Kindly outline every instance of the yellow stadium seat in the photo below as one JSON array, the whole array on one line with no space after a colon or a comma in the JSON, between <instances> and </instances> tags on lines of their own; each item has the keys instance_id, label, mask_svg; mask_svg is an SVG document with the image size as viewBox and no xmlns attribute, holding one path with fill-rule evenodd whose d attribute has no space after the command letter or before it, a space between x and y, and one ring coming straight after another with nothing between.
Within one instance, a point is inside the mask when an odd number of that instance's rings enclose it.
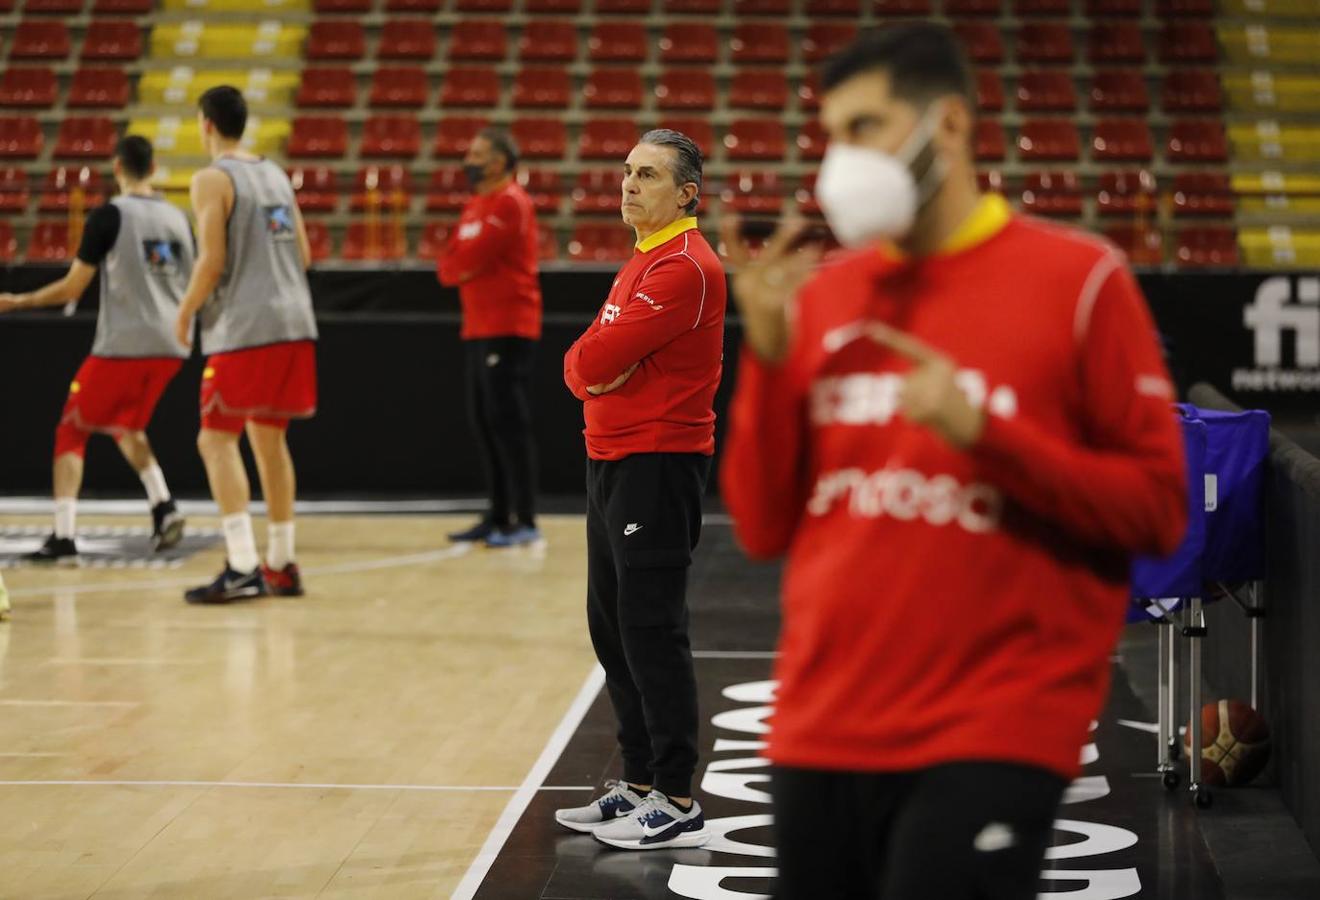
<instances>
[{"instance_id":1,"label":"yellow stadium seat","mask_svg":"<svg viewBox=\"0 0 1320 900\"><path fill-rule=\"evenodd\" d=\"M1233 124L1228 127L1228 135L1232 145L1235 158L1239 160L1282 160L1300 162L1320 162L1320 125L1282 125L1272 120L1263 120L1250 124Z\"/></svg>"},{"instance_id":2,"label":"yellow stadium seat","mask_svg":"<svg viewBox=\"0 0 1320 900\"><path fill-rule=\"evenodd\" d=\"M182 23L161 25L153 30L150 41L150 54L155 58L241 59L252 58L298 58L306 33L306 26L269 21L254 25L206 24L197 20Z\"/></svg>"},{"instance_id":3,"label":"yellow stadium seat","mask_svg":"<svg viewBox=\"0 0 1320 900\"><path fill-rule=\"evenodd\" d=\"M1231 106L1236 109L1250 111L1320 112L1320 76L1301 74L1287 74L1264 71L1225 74L1222 79Z\"/></svg>"},{"instance_id":4,"label":"yellow stadium seat","mask_svg":"<svg viewBox=\"0 0 1320 900\"><path fill-rule=\"evenodd\" d=\"M1221 0L1220 7L1222 15L1249 18L1260 16L1278 19L1298 19L1314 21L1320 19L1320 0Z\"/></svg>"},{"instance_id":5,"label":"yellow stadium seat","mask_svg":"<svg viewBox=\"0 0 1320 900\"><path fill-rule=\"evenodd\" d=\"M1320 175L1296 174L1273 172L1252 174L1237 174L1232 177L1232 187L1239 198L1238 209L1246 213L1282 213L1320 215Z\"/></svg>"},{"instance_id":6,"label":"yellow stadium seat","mask_svg":"<svg viewBox=\"0 0 1320 900\"><path fill-rule=\"evenodd\" d=\"M311 9L310 0L164 0L161 8L166 11L175 12L192 12L196 11L219 12L247 12L254 13L295 12L305 12Z\"/></svg>"},{"instance_id":7,"label":"yellow stadium seat","mask_svg":"<svg viewBox=\"0 0 1320 900\"><path fill-rule=\"evenodd\" d=\"M131 120L128 127L129 133L139 134L151 140L157 155L163 158L204 156L199 127L195 117L168 117L156 119L150 117ZM264 119L250 115L242 144L243 148L257 154L275 154L280 152L290 133L290 122L286 119Z\"/></svg>"},{"instance_id":8,"label":"yellow stadium seat","mask_svg":"<svg viewBox=\"0 0 1320 900\"><path fill-rule=\"evenodd\" d=\"M1320 33L1311 27L1249 25L1243 26L1220 26L1219 33L1220 41L1231 61L1248 64L1265 60L1284 63L1313 63L1320 54Z\"/></svg>"},{"instance_id":9,"label":"yellow stadium seat","mask_svg":"<svg viewBox=\"0 0 1320 900\"><path fill-rule=\"evenodd\" d=\"M1296 230L1281 226L1276 227L1243 229L1239 233L1239 243L1244 259L1249 266L1268 267L1320 266L1320 230Z\"/></svg>"},{"instance_id":10,"label":"yellow stadium seat","mask_svg":"<svg viewBox=\"0 0 1320 900\"><path fill-rule=\"evenodd\" d=\"M197 169L166 166L158 166L152 179L153 186L165 195L168 200L186 211L191 209L190 202L190 190L191 178Z\"/></svg>"},{"instance_id":11,"label":"yellow stadium seat","mask_svg":"<svg viewBox=\"0 0 1320 900\"><path fill-rule=\"evenodd\" d=\"M154 70L146 72L138 83L139 102L159 105L194 104L206 90L219 85L232 85L238 87L251 105L269 104L286 107L292 105L293 96L299 85L300 76L296 72L265 69L239 70L198 70L191 67L176 67L170 70Z\"/></svg>"}]
</instances>

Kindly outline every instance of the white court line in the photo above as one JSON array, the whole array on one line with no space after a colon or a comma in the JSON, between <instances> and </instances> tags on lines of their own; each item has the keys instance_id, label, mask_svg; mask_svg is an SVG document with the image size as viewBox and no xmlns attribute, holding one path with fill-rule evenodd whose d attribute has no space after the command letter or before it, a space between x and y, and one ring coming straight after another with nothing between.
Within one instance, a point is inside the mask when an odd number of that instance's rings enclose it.
<instances>
[{"instance_id":1,"label":"white court line","mask_svg":"<svg viewBox=\"0 0 1320 900\"><path fill-rule=\"evenodd\" d=\"M295 502L295 512L308 515L370 513L441 513L479 511L486 509L487 503L481 499L425 500L304 500ZM141 517L146 514L144 501L139 499L129 500L79 500L79 512L84 515L129 515ZM2 497L0 501L0 514L13 515L43 515L51 512L51 497ZM196 516L218 515L218 508L212 500L179 500L178 506L182 514ZM249 512L265 515L267 509L263 501L253 501Z\"/></svg>"},{"instance_id":2,"label":"white court line","mask_svg":"<svg viewBox=\"0 0 1320 900\"><path fill-rule=\"evenodd\" d=\"M278 789L437 792L516 792L522 790L521 786L492 786L389 784L298 783L247 782L168 780L0 780L0 787L67 786L73 787L96 786L127 787L161 787ZM542 786L534 790L553 791L590 791L592 786Z\"/></svg>"},{"instance_id":3,"label":"white court line","mask_svg":"<svg viewBox=\"0 0 1320 900\"><path fill-rule=\"evenodd\" d=\"M605 672L596 664L588 675L579 692L547 742L540 756L529 771L518 791L511 797L480 851L469 867L464 877L451 896L451 900L472 900L515 826L584 717L605 683ZM581 790L592 790L591 786Z\"/></svg>"}]
</instances>

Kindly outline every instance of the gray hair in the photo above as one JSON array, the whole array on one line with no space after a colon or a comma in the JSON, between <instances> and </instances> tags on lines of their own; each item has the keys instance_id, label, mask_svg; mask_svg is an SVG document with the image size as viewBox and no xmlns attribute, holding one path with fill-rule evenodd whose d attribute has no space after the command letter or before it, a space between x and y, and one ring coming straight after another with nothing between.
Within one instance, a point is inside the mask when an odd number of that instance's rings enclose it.
<instances>
[{"instance_id":1,"label":"gray hair","mask_svg":"<svg viewBox=\"0 0 1320 900\"><path fill-rule=\"evenodd\" d=\"M703 181L703 157L701 151L693 140L681 132L663 128L649 131L640 138L641 143L673 148L675 152L675 161L673 167L673 176L676 185L680 186L694 182L698 188L698 193L685 209L688 214L695 212L699 204L700 192Z\"/></svg>"},{"instance_id":2,"label":"gray hair","mask_svg":"<svg viewBox=\"0 0 1320 900\"><path fill-rule=\"evenodd\" d=\"M509 133L497 128L486 128L478 133L477 137L485 138L491 145L494 150L505 159L505 172L511 172L517 167L519 159L519 149L516 143Z\"/></svg>"}]
</instances>

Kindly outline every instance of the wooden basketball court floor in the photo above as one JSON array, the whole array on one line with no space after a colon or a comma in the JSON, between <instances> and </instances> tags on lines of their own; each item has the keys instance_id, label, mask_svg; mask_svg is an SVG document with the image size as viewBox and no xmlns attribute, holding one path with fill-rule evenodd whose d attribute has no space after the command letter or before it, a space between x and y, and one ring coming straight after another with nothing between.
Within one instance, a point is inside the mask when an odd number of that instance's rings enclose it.
<instances>
[{"instance_id":1,"label":"wooden basketball court floor","mask_svg":"<svg viewBox=\"0 0 1320 900\"><path fill-rule=\"evenodd\" d=\"M0 626L0 898L449 897L468 871L595 668L584 624L584 539L580 516L547 517L545 546L502 551L447 546L443 534L470 516L306 516L299 519L298 552L309 596L203 608L182 603L182 590L214 576L224 555L218 543L174 568L6 569L15 609L12 620ZM83 516L79 530L107 532L135 519ZM0 525L37 534L48 517L4 516ZM189 525L204 532L216 528L214 519L192 518Z\"/></svg>"}]
</instances>

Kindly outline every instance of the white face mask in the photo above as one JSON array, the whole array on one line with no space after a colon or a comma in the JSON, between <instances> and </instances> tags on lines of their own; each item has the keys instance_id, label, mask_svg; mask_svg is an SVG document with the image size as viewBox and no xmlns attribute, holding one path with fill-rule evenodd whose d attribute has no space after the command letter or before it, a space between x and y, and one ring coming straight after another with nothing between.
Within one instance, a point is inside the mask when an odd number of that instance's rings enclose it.
<instances>
[{"instance_id":1,"label":"white face mask","mask_svg":"<svg viewBox=\"0 0 1320 900\"><path fill-rule=\"evenodd\" d=\"M895 155L871 149L836 143L829 144L819 173L815 193L832 231L843 245L852 247L879 240L900 238L911 231L920 208L933 196L945 177L946 168L941 158L932 159L919 184L911 169L913 162L930 148L940 109L933 106L918 124L916 129Z\"/></svg>"}]
</instances>

